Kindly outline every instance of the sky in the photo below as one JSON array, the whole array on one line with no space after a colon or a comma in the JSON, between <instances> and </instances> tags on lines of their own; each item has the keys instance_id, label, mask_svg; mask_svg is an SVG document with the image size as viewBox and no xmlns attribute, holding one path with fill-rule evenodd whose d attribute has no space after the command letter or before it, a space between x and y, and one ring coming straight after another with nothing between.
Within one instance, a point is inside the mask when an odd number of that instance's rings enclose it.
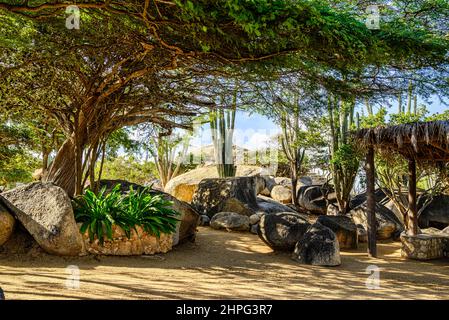
<instances>
[{"instance_id":1,"label":"sky","mask_svg":"<svg viewBox=\"0 0 449 320\"><path fill-rule=\"evenodd\" d=\"M267 147L267 141L280 131L279 127L271 120L264 116L254 113L238 111L236 117L235 131L234 138L237 146L251 150L259 150ZM208 124L204 124L198 134L191 140L191 147L196 148L212 144L211 135ZM431 105L418 99L418 105L425 104L430 114L441 113L448 109L448 107L441 104L438 100L438 98L434 98ZM396 112L396 105L393 101L392 106L389 110L391 112Z\"/></svg>"}]
</instances>

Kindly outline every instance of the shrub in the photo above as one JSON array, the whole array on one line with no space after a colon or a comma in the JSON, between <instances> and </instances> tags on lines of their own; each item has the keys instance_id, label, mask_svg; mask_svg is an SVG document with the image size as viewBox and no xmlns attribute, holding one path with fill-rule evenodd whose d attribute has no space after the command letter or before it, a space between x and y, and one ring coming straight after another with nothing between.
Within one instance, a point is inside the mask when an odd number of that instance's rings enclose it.
<instances>
[{"instance_id":1,"label":"shrub","mask_svg":"<svg viewBox=\"0 0 449 320\"><path fill-rule=\"evenodd\" d=\"M105 236L112 241L112 226L116 225L123 229L127 237L130 238L131 231L139 225L147 233L160 237L161 233L169 234L174 232L176 228L177 218L178 213L170 207L173 203L164 199L161 195L152 195L147 188L135 190L131 189L128 194L122 195L120 189L120 184L117 184L109 194L104 186L98 194L86 189L85 195L75 198L73 202L76 221L82 223L80 230L81 233L88 231L91 243L96 236L102 245Z\"/></svg>"}]
</instances>

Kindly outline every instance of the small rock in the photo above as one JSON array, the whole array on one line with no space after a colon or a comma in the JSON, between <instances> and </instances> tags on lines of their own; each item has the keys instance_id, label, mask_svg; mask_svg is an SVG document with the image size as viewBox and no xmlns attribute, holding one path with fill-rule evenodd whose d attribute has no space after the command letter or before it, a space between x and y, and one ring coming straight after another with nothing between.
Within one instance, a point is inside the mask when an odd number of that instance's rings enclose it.
<instances>
[{"instance_id":1,"label":"small rock","mask_svg":"<svg viewBox=\"0 0 449 320\"><path fill-rule=\"evenodd\" d=\"M281 203L286 204L291 203L292 201L292 191L288 188L284 186L278 185L271 190L271 197L275 200Z\"/></svg>"},{"instance_id":2,"label":"small rock","mask_svg":"<svg viewBox=\"0 0 449 320\"><path fill-rule=\"evenodd\" d=\"M250 225L253 225L258 224L261 218L261 215L257 214L256 214L249 216L249 221Z\"/></svg>"},{"instance_id":3,"label":"small rock","mask_svg":"<svg viewBox=\"0 0 449 320\"><path fill-rule=\"evenodd\" d=\"M310 226L302 238L297 242L292 258L299 263L323 266L337 266L341 264L340 251L339 243L337 237L333 231L327 227L324 226L319 223L315 223L314 225Z\"/></svg>"},{"instance_id":4,"label":"small rock","mask_svg":"<svg viewBox=\"0 0 449 320\"><path fill-rule=\"evenodd\" d=\"M215 229L225 229L229 231L249 231L249 217L232 212L220 212L213 216L210 222L210 226Z\"/></svg>"}]
</instances>

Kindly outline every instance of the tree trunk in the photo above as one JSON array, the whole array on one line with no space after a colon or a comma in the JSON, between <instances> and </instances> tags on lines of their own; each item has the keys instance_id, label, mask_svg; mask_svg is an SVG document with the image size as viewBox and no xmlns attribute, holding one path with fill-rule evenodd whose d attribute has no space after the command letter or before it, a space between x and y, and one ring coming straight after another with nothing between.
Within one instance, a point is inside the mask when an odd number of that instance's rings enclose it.
<instances>
[{"instance_id":1,"label":"tree trunk","mask_svg":"<svg viewBox=\"0 0 449 320\"><path fill-rule=\"evenodd\" d=\"M417 201L416 182L417 178L416 177L416 160L409 160L409 190L408 194L409 206L409 223L408 227L409 231L412 235L418 235L418 230L417 207Z\"/></svg>"},{"instance_id":2,"label":"tree trunk","mask_svg":"<svg viewBox=\"0 0 449 320\"><path fill-rule=\"evenodd\" d=\"M367 189L367 222L368 228L367 232L368 236L368 252L371 257L377 257L376 237L377 229L375 213L375 207L376 203L375 198L375 174L374 153L374 149L370 146L366 159L366 163Z\"/></svg>"},{"instance_id":3,"label":"tree trunk","mask_svg":"<svg viewBox=\"0 0 449 320\"><path fill-rule=\"evenodd\" d=\"M51 165L46 175L43 180L45 182L52 182L63 189L67 192L69 196L73 196L75 192L75 186L76 182L75 175L75 170L74 168L76 160L75 159L75 144L73 138L69 138L63 143Z\"/></svg>"},{"instance_id":4,"label":"tree trunk","mask_svg":"<svg viewBox=\"0 0 449 320\"><path fill-rule=\"evenodd\" d=\"M297 191L298 174L297 169L298 171L297 164L295 163L291 163L291 175L292 195L292 202L295 207L299 207Z\"/></svg>"},{"instance_id":5,"label":"tree trunk","mask_svg":"<svg viewBox=\"0 0 449 320\"><path fill-rule=\"evenodd\" d=\"M48 168L49 153L48 149L44 146L42 148L42 166L43 172L47 172L46 171Z\"/></svg>"}]
</instances>

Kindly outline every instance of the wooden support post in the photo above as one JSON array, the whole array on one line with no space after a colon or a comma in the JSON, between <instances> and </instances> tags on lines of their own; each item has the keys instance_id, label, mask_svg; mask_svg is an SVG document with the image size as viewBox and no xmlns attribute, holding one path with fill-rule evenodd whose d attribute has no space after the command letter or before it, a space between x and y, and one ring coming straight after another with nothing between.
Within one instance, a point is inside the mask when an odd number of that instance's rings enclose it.
<instances>
[{"instance_id":1,"label":"wooden support post","mask_svg":"<svg viewBox=\"0 0 449 320\"><path fill-rule=\"evenodd\" d=\"M408 193L409 209L408 213L409 215L409 219L408 231L413 235L418 235L418 228L417 205L417 191L416 183L417 185L416 170L416 161L413 159L408 161L409 181L409 189Z\"/></svg>"},{"instance_id":2,"label":"wooden support post","mask_svg":"<svg viewBox=\"0 0 449 320\"><path fill-rule=\"evenodd\" d=\"M377 247L376 242L377 226L375 214L376 201L375 198L375 172L374 155L374 151L373 147L369 147L368 152L366 158L366 166L365 166L367 181L367 222L368 228L367 232L368 236L368 252L369 256L373 257L377 257Z\"/></svg>"}]
</instances>

